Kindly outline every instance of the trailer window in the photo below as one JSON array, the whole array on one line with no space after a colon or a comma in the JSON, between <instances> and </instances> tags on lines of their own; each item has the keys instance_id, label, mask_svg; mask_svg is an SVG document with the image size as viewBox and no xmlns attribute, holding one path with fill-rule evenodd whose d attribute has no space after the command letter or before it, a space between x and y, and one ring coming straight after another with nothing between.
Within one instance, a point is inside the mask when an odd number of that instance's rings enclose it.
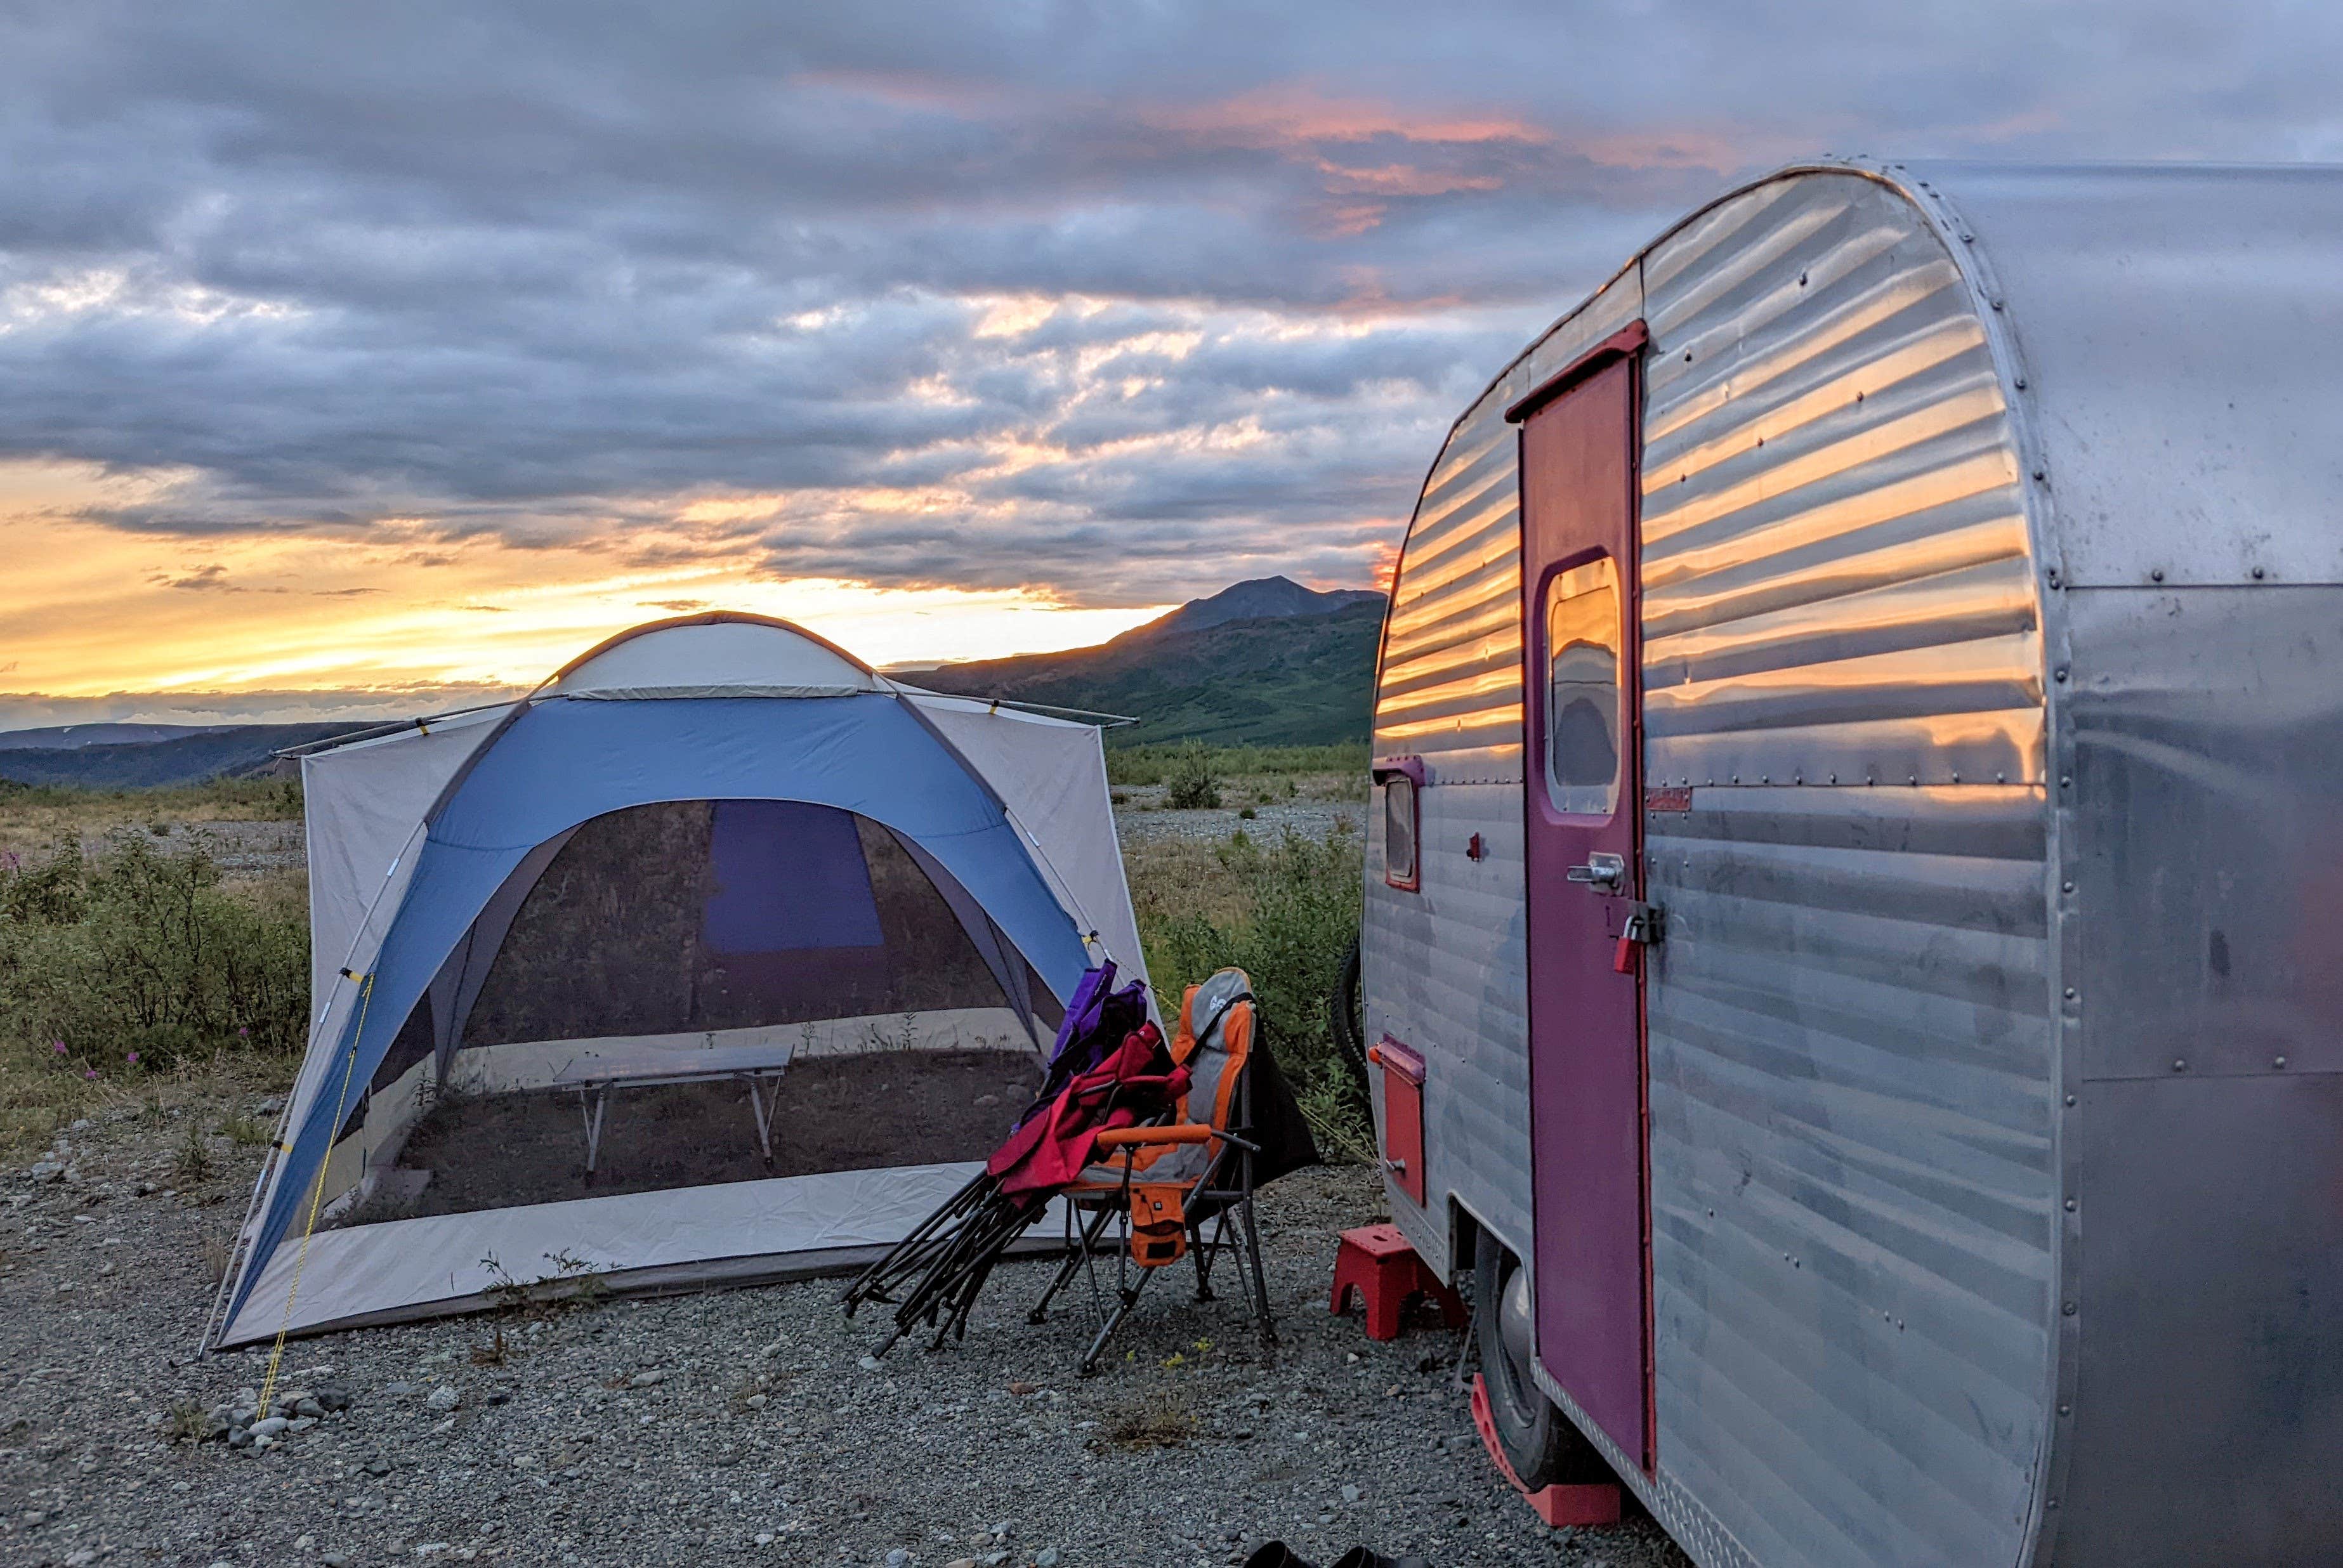
<instances>
[{"instance_id":1,"label":"trailer window","mask_svg":"<svg viewBox=\"0 0 2343 1568\"><path fill-rule=\"evenodd\" d=\"M1555 576L1547 584L1544 613L1546 682L1544 714L1547 789L1554 809L1572 814L1609 815L1616 808L1620 770L1620 602L1614 563L1606 557Z\"/></svg>"},{"instance_id":2,"label":"trailer window","mask_svg":"<svg viewBox=\"0 0 2343 1568\"><path fill-rule=\"evenodd\" d=\"M1386 884L1410 891L1418 888L1420 880L1417 861L1417 803L1415 781L1403 774L1392 774L1384 780L1384 850Z\"/></svg>"}]
</instances>

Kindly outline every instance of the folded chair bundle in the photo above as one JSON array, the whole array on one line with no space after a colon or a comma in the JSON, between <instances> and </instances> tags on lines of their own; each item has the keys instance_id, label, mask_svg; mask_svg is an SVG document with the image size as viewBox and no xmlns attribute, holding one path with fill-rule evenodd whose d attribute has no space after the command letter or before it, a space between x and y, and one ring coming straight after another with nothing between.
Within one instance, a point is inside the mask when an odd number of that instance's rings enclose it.
<instances>
[{"instance_id":1,"label":"folded chair bundle","mask_svg":"<svg viewBox=\"0 0 2343 1568\"><path fill-rule=\"evenodd\" d=\"M1186 1256L1194 1261L1198 1300L1211 1300L1210 1270L1222 1254L1232 1256L1266 1350L1275 1344L1252 1212L1257 1186L1317 1158L1306 1124L1265 1046L1248 976L1232 968L1185 992L1177 1037L1168 1047L1145 1014L1140 987L1112 992L1110 965L1078 989L1041 1093L977 1178L852 1284L842 1302L850 1315L866 1300L895 1303L895 1331L876 1353L882 1355L915 1326L933 1327L933 1346L964 1333L968 1313L1001 1254L1059 1199L1063 1200L1069 1256L1029 1317L1037 1324L1077 1271L1087 1271L1096 1331L1081 1366L1086 1373L1156 1271ZM1110 1294L1098 1279L1096 1250L1110 1227L1117 1228L1116 1282Z\"/></svg>"}]
</instances>

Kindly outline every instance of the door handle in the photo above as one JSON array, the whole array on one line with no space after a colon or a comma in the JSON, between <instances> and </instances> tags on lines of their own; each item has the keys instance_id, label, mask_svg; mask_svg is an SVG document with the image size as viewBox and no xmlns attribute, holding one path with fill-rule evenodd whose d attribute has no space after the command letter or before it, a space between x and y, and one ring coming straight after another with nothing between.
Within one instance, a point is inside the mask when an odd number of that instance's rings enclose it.
<instances>
[{"instance_id":1,"label":"door handle","mask_svg":"<svg viewBox=\"0 0 2343 1568\"><path fill-rule=\"evenodd\" d=\"M1623 857L1615 853L1592 852L1585 863L1568 868L1565 874L1566 881L1588 886L1591 890L1609 894L1624 892L1626 877L1626 865Z\"/></svg>"}]
</instances>

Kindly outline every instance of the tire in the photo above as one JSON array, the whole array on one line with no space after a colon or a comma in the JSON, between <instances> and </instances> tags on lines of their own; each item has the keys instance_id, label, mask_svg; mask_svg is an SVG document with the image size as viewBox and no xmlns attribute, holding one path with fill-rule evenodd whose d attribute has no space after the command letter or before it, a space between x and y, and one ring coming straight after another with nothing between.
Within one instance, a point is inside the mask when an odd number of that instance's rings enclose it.
<instances>
[{"instance_id":1,"label":"tire","mask_svg":"<svg viewBox=\"0 0 2343 1568\"><path fill-rule=\"evenodd\" d=\"M1345 957L1333 991L1328 997L1330 1030L1339 1057L1342 1061L1362 1103L1372 1103L1361 1010L1362 943L1355 937Z\"/></svg>"},{"instance_id":2,"label":"tire","mask_svg":"<svg viewBox=\"0 0 2343 1568\"><path fill-rule=\"evenodd\" d=\"M1527 1286L1517 1259L1494 1238L1483 1231L1474 1250L1474 1332L1492 1420L1506 1458L1521 1483L1532 1492L1554 1483L1614 1479L1606 1462L1536 1385L1530 1371L1531 1351ZM1506 1332L1507 1299L1512 1297L1513 1332Z\"/></svg>"}]
</instances>

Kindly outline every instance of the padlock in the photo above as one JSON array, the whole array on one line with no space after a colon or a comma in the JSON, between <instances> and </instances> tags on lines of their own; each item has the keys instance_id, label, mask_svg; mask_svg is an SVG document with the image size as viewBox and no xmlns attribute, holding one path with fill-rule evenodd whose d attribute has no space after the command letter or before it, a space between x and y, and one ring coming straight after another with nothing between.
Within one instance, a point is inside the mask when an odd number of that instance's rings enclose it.
<instances>
[{"instance_id":1,"label":"padlock","mask_svg":"<svg viewBox=\"0 0 2343 1568\"><path fill-rule=\"evenodd\" d=\"M1635 952L1636 940L1632 933L1632 921L1630 930L1623 932L1617 940L1614 963L1614 973L1629 975L1635 973L1636 964Z\"/></svg>"}]
</instances>

